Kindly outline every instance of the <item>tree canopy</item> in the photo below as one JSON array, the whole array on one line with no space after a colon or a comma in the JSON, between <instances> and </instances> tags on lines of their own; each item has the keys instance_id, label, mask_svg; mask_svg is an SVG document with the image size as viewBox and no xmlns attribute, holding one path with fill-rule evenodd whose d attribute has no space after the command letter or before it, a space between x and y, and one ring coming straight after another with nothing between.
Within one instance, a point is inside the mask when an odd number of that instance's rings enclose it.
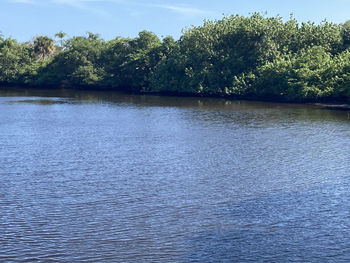
<instances>
[{"instance_id":1,"label":"tree canopy","mask_svg":"<svg viewBox=\"0 0 350 263\"><path fill-rule=\"evenodd\" d=\"M179 40L175 40L171 37L160 38L151 32L142 30L136 38L128 38L118 37L107 42L97 34L89 32L84 36L66 37L66 33L60 32L55 35L58 39L57 45L49 36L36 36L32 42L20 43L11 38L6 38L0 34L0 82L4 85L23 85L55 87L76 87L112 89L121 89L133 92L152 92L212 96L227 96L288 101L302 101L330 99L335 100L350 100L350 20L341 25L324 21L319 24L311 22L299 23L292 17L286 22L280 17L267 17L259 13L255 13L248 17L236 15L224 17L215 21L206 21L200 26L193 26L184 31Z\"/></svg>"}]
</instances>

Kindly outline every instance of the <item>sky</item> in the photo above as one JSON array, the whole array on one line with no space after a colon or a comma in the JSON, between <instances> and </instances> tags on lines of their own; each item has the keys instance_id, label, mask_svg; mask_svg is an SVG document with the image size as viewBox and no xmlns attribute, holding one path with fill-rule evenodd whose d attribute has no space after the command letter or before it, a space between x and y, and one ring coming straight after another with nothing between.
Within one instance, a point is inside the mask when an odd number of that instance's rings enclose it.
<instances>
[{"instance_id":1,"label":"sky","mask_svg":"<svg viewBox=\"0 0 350 263\"><path fill-rule=\"evenodd\" d=\"M159 37L172 36L176 39L180 37L182 29L188 28L192 25L201 25L204 19L215 20L227 15L237 14L246 16L255 12L267 12L267 16L274 16L278 15L287 20L291 13L300 22L312 21L318 23L325 19L330 22L343 23L350 19L350 0L225 0L90 0L0 0L0 31L6 37L12 37L21 42L30 41L34 36L43 35L54 37L55 33L62 31L67 33L69 37L86 35L86 32L98 33L106 40L112 39L118 36L123 37L135 37L141 30L147 30L156 33Z\"/></svg>"}]
</instances>

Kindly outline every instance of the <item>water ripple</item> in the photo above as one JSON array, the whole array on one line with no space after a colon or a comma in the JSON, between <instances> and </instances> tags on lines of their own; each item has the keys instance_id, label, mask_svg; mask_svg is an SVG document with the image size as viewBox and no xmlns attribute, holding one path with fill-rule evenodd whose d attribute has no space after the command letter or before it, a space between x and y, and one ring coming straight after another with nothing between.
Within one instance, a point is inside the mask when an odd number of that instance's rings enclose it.
<instances>
[{"instance_id":1,"label":"water ripple","mask_svg":"<svg viewBox=\"0 0 350 263\"><path fill-rule=\"evenodd\" d=\"M55 97L48 92L49 97L13 97L6 95L0 99L0 262L288 262L350 262L350 176L350 124L344 112L328 111L309 106L227 101L218 99L138 97L133 95L112 95L78 93Z\"/></svg>"}]
</instances>

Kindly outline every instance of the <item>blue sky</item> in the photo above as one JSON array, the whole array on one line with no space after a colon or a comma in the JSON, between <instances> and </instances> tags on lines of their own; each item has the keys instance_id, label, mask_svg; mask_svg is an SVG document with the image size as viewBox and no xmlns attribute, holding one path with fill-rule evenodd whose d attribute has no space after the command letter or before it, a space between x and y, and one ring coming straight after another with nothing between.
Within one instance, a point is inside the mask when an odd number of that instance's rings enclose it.
<instances>
[{"instance_id":1,"label":"blue sky","mask_svg":"<svg viewBox=\"0 0 350 263\"><path fill-rule=\"evenodd\" d=\"M292 12L299 21L306 21L310 20L318 23L324 19L337 23L342 23L350 19L350 0L268 0L148 0L0 0L0 30L6 37L10 36L20 41L27 41L38 35L47 35L53 37L56 32L65 31L69 36L78 35L83 35L88 31L99 34L106 39L111 39L117 36L130 37L136 36L138 32L145 29L153 32L160 36L172 35L177 39L180 35L182 29L193 25L200 25L204 19L220 19L223 14L229 15L234 14L247 15L253 12L266 12L270 16L279 15L287 19Z\"/></svg>"}]
</instances>

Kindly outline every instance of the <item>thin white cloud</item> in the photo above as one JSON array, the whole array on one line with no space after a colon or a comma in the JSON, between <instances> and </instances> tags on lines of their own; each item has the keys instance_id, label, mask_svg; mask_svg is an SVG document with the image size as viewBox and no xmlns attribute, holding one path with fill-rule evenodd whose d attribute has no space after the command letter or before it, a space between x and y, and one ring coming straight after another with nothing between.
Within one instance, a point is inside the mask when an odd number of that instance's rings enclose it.
<instances>
[{"instance_id":1,"label":"thin white cloud","mask_svg":"<svg viewBox=\"0 0 350 263\"><path fill-rule=\"evenodd\" d=\"M208 14L211 13L205 10L189 7L182 6L178 5L171 5L153 4L155 5L150 5L152 6L160 8L169 10L185 15L195 15Z\"/></svg>"},{"instance_id":2,"label":"thin white cloud","mask_svg":"<svg viewBox=\"0 0 350 263\"><path fill-rule=\"evenodd\" d=\"M32 0L8 0L8 2L15 3L32 4L35 4L36 2Z\"/></svg>"},{"instance_id":3,"label":"thin white cloud","mask_svg":"<svg viewBox=\"0 0 350 263\"><path fill-rule=\"evenodd\" d=\"M147 3L134 0L74 0L7 0L13 3L36 4L41 4L46 5L51 3L71 6L72 7L94 13L100 16L106 17L110 17L110 14L102 9L97 8L96 6L92 7L88 4L97 3L107 3L105 2L127 5L139 6L144 7L152 7L159 8L175 12L181 15L186 17L190 17L199 15L212 14L209 11L183 5L171 5L163 4Z\"/></svg>"},{"instance_id":4,"label":"thin white cloud","mask_svg":"<svg viewBox=\"0 0 350 263\"><path fill-rule=\"evenodd\" d=\"M110 17L109 13L101 9L94 7L89 6L89 3L101 3L106 2L123 3L126 1L124 0L8 0L9 2L14 3L32 4L43 5L56 4L65 5L73 7L77 9L84 10L88 12L93 13L106 18Z\"/></svg>"},{"instance_id":5,"label":"thin white cloud","mask_svg":"<svg viewBox=\"0 0 350 263\"><path fill-rule=\"evenodd\" d=\"M126 1L124 0L51 0L52 2L57 3L72 5L80 5L90 3L100 3L107 2L122 3L126 3Z\"/></svg>"},{"instance_id":6,"label":"thin white cloud","mask_svg":"<svg viewBox=\"0 0 350 263\"><path fill-rule=\"evenodd\" d=\"M91 7L86 3L91 2L102 2L105 0L51 0L51 2L57 4L68 5L75 8L82 10L87 11L106 18L110 17L109 13L101 9L99 9L95 7L93 8Z\"/></svg>"}]
</instances>

